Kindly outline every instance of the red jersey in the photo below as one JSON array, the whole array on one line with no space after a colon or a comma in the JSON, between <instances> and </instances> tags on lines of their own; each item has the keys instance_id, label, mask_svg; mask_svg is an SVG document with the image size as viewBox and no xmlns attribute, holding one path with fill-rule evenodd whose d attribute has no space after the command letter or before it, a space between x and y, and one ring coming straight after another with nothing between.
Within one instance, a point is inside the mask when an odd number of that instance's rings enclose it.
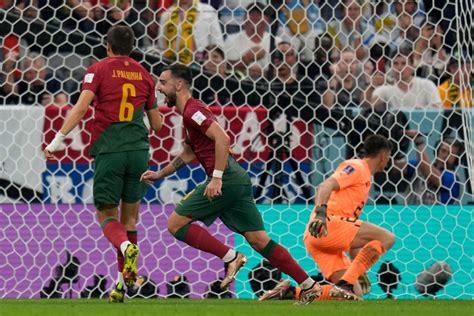
<instances>
[{"instance_id":1,"label":"red jersey","mask_svg":"<svg viewBox=\"0 0 474 316\"><path fill-rule=\"evenodd\" d=\"M93 156L101 153L125 151L149 148L148 131L143 121L144 111L156 108L155 81L144 67L127 55L107 58L89 67L84 77L82 90L89 90L95 93L94 106L95 110L91 144L91 155Z\"/></svg>"},{"instance_id":2,"label":"red jersey","mask_svg":"<svg viewBox=\"0 0 474 316\"><path fill-rule=\"evenodd\" d=\"M215 117L207 107L199 100L192 98L190 98L185 105L183 113L183 123L189 143L198 160L203 166L208 176L211 176L214 169L215 159L215 143L205 135L207 130L212 123L216 121Z\"/></svg>"}]
</instances>

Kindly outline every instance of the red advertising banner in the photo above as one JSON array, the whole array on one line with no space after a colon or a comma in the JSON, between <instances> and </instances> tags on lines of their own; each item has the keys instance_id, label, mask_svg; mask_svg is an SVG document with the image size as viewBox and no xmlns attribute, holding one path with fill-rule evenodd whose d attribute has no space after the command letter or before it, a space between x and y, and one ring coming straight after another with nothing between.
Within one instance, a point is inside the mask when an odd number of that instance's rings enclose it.
<instances>
[{"instance_id":1,"label":"red advertising banner","mask_svg":"<svg viewBox=\"0 0 474 316\"><path fill-rule=\"evenodd\" d=\"M237 159L249 161L258 160L265 161L269 154L267 128L269 122L267 118L267 110L262 107L209 107L231 138L232 149ZM150 139L153 150L152 163L157 164L169 161L180 152L182 143L185 138L181 115L173 109L166 107L159 107L164 119L164 124L159 133L151 133ZM88 163L92 161L89 155L89 145L91 137L93 109L90 109L77 127L68 134L64 142L64 147L57 152L56 156L59 161L66 163ZM305 122L296 120L290 126L292 132L289 139L293 157L300 161L310 158L313 141L309 127ZM70 107L64 107L48 106L45 111L44 134L44 142L43 147L53 139L55 134L60 128Z\"/></svg>"}]
</instances>

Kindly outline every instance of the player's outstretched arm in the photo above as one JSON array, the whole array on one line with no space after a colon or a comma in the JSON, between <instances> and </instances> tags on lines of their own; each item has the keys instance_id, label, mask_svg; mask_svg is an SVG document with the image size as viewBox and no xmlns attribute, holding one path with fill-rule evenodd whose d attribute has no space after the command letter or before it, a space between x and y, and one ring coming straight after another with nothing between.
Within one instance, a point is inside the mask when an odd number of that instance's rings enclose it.
<instances>
[{"instance_id":1,"label":"player's outstretched arm","mask_svg":"<svg viewBox=\"0 0 474 316\"><path fill-rule=\"evenodd\" d=\"M181 153L170 163L162 169L156 172L149 170L145 171L142 175L140 180L148 184L152 184L153 182L165 177L175 172L185 166L190 162L194 160L196 157L191 147L187 143L183 143L183 149Z\"/></svg>"},{"instance_id":2,"label":"player's outstretched arm","mask_svg":"<svg viewBox=\"0 0 474 316\"><path fill-rule=\"evenodd\" d=\"M330 177L318 186L317 193L315 211L315 216L309 225L309 231L312 236L317 237L327 236L328 232L327 229L326 218L327 204L329 200L331 193L335 191L339 190L339 185L336 179Z\"/></svg>"},{"instance_id":3,"label":"player's outstretched arm","mask_svg":"<svg viewBox=\"0 0 474 316\"><path fill-rule=\"evenodd\" d=\"M47 159L52 159L54 158L53 154L60 146L65 137L70 131L76 127L83 117L87 112L89 106L92 102L95 96L94 92L87 90L83 90L80 95L79 99L75 105L68 113L59 132L58 132L53 140L44 150L44 154Z\"/></svg>"}]
</instances>

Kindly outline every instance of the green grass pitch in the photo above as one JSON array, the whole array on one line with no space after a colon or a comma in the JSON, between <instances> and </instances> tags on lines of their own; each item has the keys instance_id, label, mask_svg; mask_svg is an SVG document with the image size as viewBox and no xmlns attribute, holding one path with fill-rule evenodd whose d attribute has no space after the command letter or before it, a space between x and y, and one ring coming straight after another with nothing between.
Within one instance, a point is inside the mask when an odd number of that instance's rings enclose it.
<instances>
[{"instance_id":1,"label":"green grass pitch","mask_svg":"<svg viewBox=\"0 0 474 316\"><path fill-rule=\"evenodd\" d=\"M405 316L441 315L456 316L474 316L474 301L434 300L369 300L361 302L316 302L306 306L293 305L293 301L280 301L260 302L253 300L178 300L174 299L144 300L130 300L123 304L109 304L104 300L18 300L2 299L0 303L0 316L15 316L32 315L51 316L62 315L73 316L77 315L86 316L98 315L103 316L123 316L127 315L134 316L155 315L192 316L190 315L217 316L244 315L249 316L273 316L277 315L292 316L330 316L334 315L361 316L379 315L384 316L390 315Z\"/></svg>"}]
</instances>

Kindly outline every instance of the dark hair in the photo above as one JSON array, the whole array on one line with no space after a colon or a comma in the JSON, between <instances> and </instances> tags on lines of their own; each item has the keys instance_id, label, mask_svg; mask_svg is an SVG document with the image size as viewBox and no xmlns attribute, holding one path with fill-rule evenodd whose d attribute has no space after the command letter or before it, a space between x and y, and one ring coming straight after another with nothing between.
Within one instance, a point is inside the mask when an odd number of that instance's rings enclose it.
<instances>
[{"instance_id":1,"label":"dark hair","mask_svg":"<svg viewBox=\"0 0 474 316\"><path fill-rule=\"evenodd\" d=\"M410 46L406 46L408 47L404 47L401 49L396 50L393 52L392 61L392 65L394 59L400 56L408 59L408 63L413 66L414 60L413 48Z\"/></svg>"},{"instance_id":2,"label":"dark hair","mask_svg":"<svg viewBox=\"0 0 474 316\"><path fill-rule=\"evenodd\" d=\"M456 159L456 163L455 161L454 165L457 166L459 161L459 157L463 154L464 150L464 148L463 143L451 136L443 136L441 139L436 142L435 147L436 155L438 157L441 146L441 144L445 144L451 147L453 147L457 148Z\"/></svg>"},{"instance_id":3,"label":"dark hair","mask_svg":"<svg viewBox=\"0 0 474 316\"><path fill-rule=\"evenodd\" d=\"M248 15L253 12L257 12L262 14L263 15L268 15L268 13L267 9L265 5L259 2L254 2L256 3L250 3L246 8L247 15Z\"/></svg>"},{"instance_id":4,"label":"dark hair","mask_svg":"<svg viewBox=\"0 0 474 316\"><path fill-rule=\"evenodd\" d=\"M225 59L225 54L223 50L218 46L214 44L213 45L209 45L205 48L204 53L204 57L206 60L210 56L212 52L216 52L217 53L224 59Z\"/></svg>"},{"instance_id":5,"label":"dark hair","mask_svg":"<svg viewBox=\"0 0 474 316\"><path fill-rule=\"evenodd\" d=\"M187 66L183 64L175 63L163 69L163 71L165 71L169 70L174 78L177 79L183 80L189 86L193 85L192 84L192 73L191 69Z\"/></svg>"},{"instance_id":6,"label":"dark hair","mask_svg":"<svg viewBox=\"0 0 474 316\"><path fill-rule=\"evenodd\" d=\"M364 147L365 155L368 157L373 157L383 151L392 151L392 145L390 141L385 137L384 136L375 134L376 135L371 135L366 138L363 145Z\"/></svg>"},{"instance_id":7,"label":"dark hair","mask_svg":"<svg viewBox=\"0 0 474 316\"><path fill-rule=\"evenodd\" d=\"M134 48L135 35L131 27L124 25L115 25L110 28L107 33L107 42L111 47L113 53L117 55L128 56Z\"/></svg>"}]
</instances>

